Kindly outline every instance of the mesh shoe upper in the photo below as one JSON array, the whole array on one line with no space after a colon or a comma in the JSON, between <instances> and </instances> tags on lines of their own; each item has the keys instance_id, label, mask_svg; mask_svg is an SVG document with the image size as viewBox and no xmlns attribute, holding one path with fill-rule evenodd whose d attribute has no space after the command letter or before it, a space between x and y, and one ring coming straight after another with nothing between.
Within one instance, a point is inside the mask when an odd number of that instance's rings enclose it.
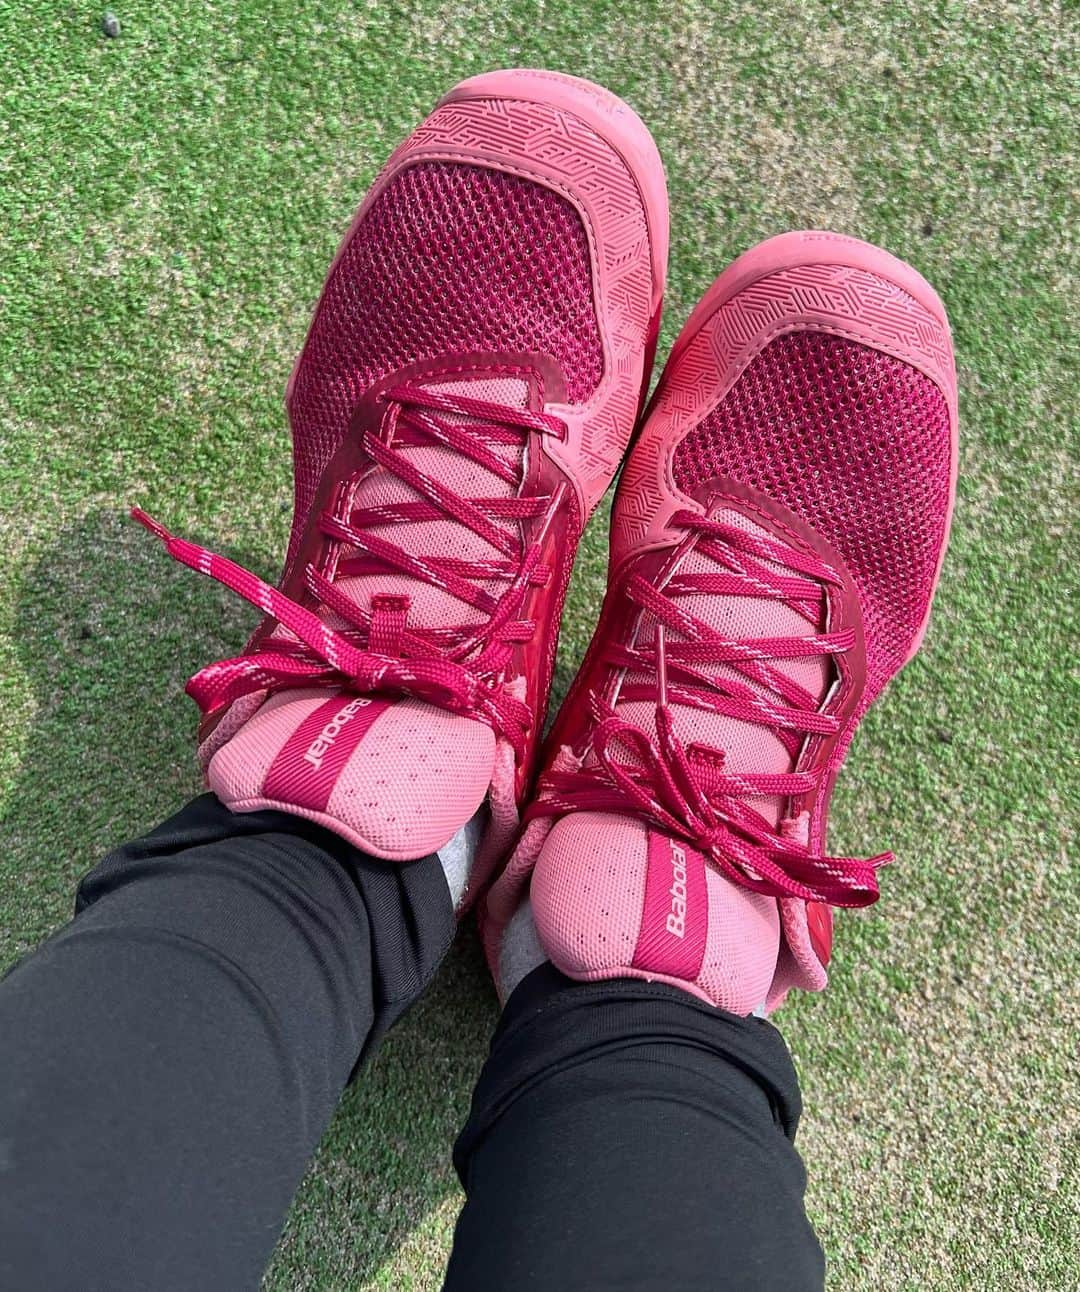
<instances>
[{"instance_id":1,"label":"mesh shoe upper","mask_svg":"<svg viewBox=\"0 0 1080 1292\"><path fill-rule=\"evenodd\" d=\"M902 663L925 615L944 539L950 493L950 417L944 393L926 374L893 356L842 337L803 330L773 340L740 377L715 410L689 432L674 451L672 466L677 487L689 494L714 477L737 479L767 494L801 516L838 549L857 584L866 632L870 690L875 694Z\"/></svg>"},{"instance_id":2,"label":"mesh shoe upper","mask_svg":"<svg viewBox=\"0 0 1080 1292\"><path fill-rule=\"evenodd\" d=\"M568 403L583 403L597 386L603 372L603 349L594 306L589 246L579 213L566 198L537 182L503 171L446 162L419 162L404 169L378 196L343 249L318 307L290 395L289 410L294 429L297 519L302 523L324 467L344 436L357 400L377 379L405 365L447 354L537 353L552 357L564 377Z\"/></svg>"}]
</instances>

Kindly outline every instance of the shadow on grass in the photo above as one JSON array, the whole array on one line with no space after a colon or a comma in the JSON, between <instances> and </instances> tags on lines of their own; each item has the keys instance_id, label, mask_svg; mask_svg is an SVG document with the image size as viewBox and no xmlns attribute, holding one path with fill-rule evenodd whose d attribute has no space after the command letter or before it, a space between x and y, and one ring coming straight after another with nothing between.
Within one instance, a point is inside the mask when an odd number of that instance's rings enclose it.
<instances>
[{"instance_id":1,"label":"shadow on grass","mask_svg":"<svg viewBox=\"0 0 1080 1292\"><path fill-rule=\"evenodd\" d=\"M19 663L37 709L1 828L0 902L8 937L0 946L0 965L32 946L70 915L77 879L110 848L152 826L201 788L192 750L196 708L181 694L184 681L202 663L235 652L253 626L253 613L229 593L173 564L141 528L115 512L98 511L63 533L26 573L16 605ZM450 1163L451 1140L462 1122L495 1017L494 997L473 934L460 938L433 988L349 1089L299 1192L266 1283L271 1288L358 1286L372 1276L424 1217L457 1191ZM228 554L256 571L273 572L275 557L239 547Z\"/></svg>"}]
</instances>

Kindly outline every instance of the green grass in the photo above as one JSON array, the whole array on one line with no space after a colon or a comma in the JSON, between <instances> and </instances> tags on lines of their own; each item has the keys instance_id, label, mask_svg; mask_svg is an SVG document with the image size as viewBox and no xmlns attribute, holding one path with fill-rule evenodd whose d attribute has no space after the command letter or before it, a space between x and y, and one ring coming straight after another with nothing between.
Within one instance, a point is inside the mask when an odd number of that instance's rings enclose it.
<instances>
[{"instance_id":1,"label":"green grass","mask_svg":"<svg viewBox=\"0 0 1080 1292\"><path fill-rule=\"evenodd\" d=\"M833 985L824 996L795 1000L779 1018L804 1078L809 1204L839 1290L1075 1287L1078 891L1066 852L1076 830L1076 696L1067 669L1075 639L1077 461L1068 342L1075 311L1069 77L1078 57L1075 9L1050 3L609 2L449 0L424 6L265 1L123 3L121 39L103 38L95 6L0 2L6 75L0 93L0 832L0 964L9 961L68 916L75 878L113 843L151 824L198 787L191 754L194 709L177 695L187 674L240 642L252 619L233 598L170 564L122 515L133 500L267 574L276 571L291 508L281 391L339 235L383 158L449 85L489 66L538 63L595 78L629 99L652 126L668 168L674 219L664 346L722 265L755 240L792 226L827 225L876 241L915 263L938 286L953 320L961 380L961 480L953 543L925 650L865 722L836 796L833 841L841 849L897 850L879 907L841 920ZM460 1197L447 1160L496 1011L478 956L466 939L431 992L344 1101L298 1198L266 1286L273 1289L437 1288ZM559 675L564 684L585 645L603 581L606 514L589 528L570 598Z\"/></svg>"}]
</instances>

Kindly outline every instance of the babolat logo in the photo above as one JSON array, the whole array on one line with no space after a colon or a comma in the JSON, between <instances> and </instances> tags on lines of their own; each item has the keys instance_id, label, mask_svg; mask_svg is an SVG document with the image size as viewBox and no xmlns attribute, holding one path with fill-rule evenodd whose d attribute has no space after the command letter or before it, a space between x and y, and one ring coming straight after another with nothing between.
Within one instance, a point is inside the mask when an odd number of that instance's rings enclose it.
<instances>
[{"instance_id":1,"label":"babolat logo","mask_svg":"<svg viewBox=\"0 0 1080 1292\"><path fill-rule=\"evenodd\" d=\"M372 703L371 699L366 697L357 697L332 717L306 751L303 757L313 768L319 769L324 758L331 748L345 726L359 711Z\"/></svg>"},{"instance_id":2,"label":"babolat logo","mask_svg":"<svg viewBox=\"0 0 1080 1292\"><path fill-rule=\"evenodd\" d=\"M670 910L666 922L666 928L669 933L681 939L685 936L687 901L687 875L685 851L673 842L671 848L672 882L669 892L671 900Z\"/></svg>"}]
</instances>

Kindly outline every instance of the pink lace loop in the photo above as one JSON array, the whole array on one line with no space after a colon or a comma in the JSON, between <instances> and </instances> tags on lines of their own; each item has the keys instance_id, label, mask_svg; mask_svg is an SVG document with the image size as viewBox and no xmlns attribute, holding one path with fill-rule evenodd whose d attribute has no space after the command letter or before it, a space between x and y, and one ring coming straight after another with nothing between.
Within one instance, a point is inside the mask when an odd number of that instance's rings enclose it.
<instances>
[{"instance_id":1,"label":"pink lace loop","mask_svg":"<svg viewBox=\"0 0 1080 1292\"><path fill-rule=\"evenodd\" d=\"M532 718L529 706L506 689L503 676L516 643L529 639L536 625L519 614L530 586L545 583L553 568L542 560L544 541L566 493L561 486L550 498L464 499L439 481L426 476L392 446L398 427L416 443L427 437L446 444L502 475L506 464L489 450L487 443L511 443L524 432L564 435L564 423L549 414L401 385L386 394L390 436L365 435L364 450L379 467L402 478L424 501L377 508L377 515L344 516L332 507L318 522L325 539L354 548L361 556L343 558L336 573L401 572L434 584L487 615L485 622L467 627L426 629L408 624L409 597L374 595L369 612L349 599L324 572L309 564L304 581L315 610L299 604L239 565L174 535L138 507L130 514L157 536L175 560L220 582L272 618L293 636L266 640L258 651L210 664L191 679L186 689L204 713L218 712L247 694L301 686L341 687L359 692L410 696L486 723L523 754ZM466 562L422 557L366 532L371 525L447 517L465 525L496 549L502 560ZM492 523L491 515L514 519L541 518L537 539L522 551L510 532ZM507 582L498 596L477 585L478 579ZM335 614L346 627L330 628L319 609ZM439 419L439 414L474 419L483 425Z\"/></svg>"},{"instance_id":2,"label":"pink lace loop","mask_svg":"<svg viewBox=\"0 0 1080 1292\"><path fill-rule=\"evenodd\" d=\"M648 674L654 681L623 686L619 700L649 698L655 705L656 739L592 696L595 724L579 769L545 774L526 819L578 811L632 812L703 852L729 880L758 893L852 907L868 905L878 898L877 869L893 859L888 852L866 860L813 853L785 820L776 828L744 800L752 796L783 796L795 802L818 788L815 772L743 773L726 771L723 751L700 746L686 749L675 734L671 703L704 709L770 727L795 756L807 734L835 732L838 720L819 711L816 698L764 661L840 654L854 644L853 632L817 633L804 637L746 640L727 639L673 603L672 596L705 592L782 598L813 625L818 621L822 585L839 583L839 575L824 562L783 544L689 512L679 512L675 521L698 536L698 549L726 568L719 574L673 576L662 593L635 575L627 582L626 596L657 620L651 645L609 644L603 662L611 667ZM747 685L701 670L709 663L729 664L778 695L776 702ZM666 635L674 629L683 640L671 643ZM798 574L775 573L775 564Z\"/></svg>"}]
</instances>

